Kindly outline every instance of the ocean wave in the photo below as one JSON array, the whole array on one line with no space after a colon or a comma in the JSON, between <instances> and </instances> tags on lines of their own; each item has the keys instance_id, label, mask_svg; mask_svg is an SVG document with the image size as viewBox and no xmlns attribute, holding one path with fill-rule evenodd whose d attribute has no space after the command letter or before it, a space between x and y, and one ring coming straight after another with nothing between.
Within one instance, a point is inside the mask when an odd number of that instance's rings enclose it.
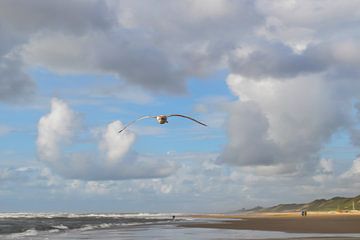
<instances>
[{"instance_id":1,"label":"ocean wave","mask_svg":"<svg viewBox=\"0 0 360 240\"><path fill-rule=\"evenodd\" d=\"M85 213L81 214L75 213L0 213L0 225L5 227L0 228L0 236L7 236L13 234L21 234L16 237L27 236L41 232L56 233L77 229L81 231L86 231L96 229L118 228L132 226L137 226L155 224L174 224L173 216L176 216L176 222L184 221L188 218L178 213Z\"/></svg>"},{"instance_id":2,"label":"ocean wave","mask_svg":"<svg viewBox=\"0 0 360 240\"><path fill-rule=\"evenodd\" d=\"M96 218L135 218L154 219L158 219L167 218L171 216L175 216L180 217L186 214L181 213L21 213L17 212L19 213L0 213L0 218L62 218L60 217L67 218L87 218L91 217Z\"/></svg>"}]
</instances>

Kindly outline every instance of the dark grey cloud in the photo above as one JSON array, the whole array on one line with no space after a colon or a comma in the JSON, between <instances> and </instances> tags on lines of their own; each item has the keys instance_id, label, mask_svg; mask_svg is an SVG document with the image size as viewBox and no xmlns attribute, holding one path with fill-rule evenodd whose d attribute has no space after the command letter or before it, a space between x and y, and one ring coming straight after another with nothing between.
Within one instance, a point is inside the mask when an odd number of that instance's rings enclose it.
<instances>
[{"instance_id":1,"label":"dark grey cloud","mask_svg":"<svg viewBox=\"0 0 360 240\"><path fill-rule=\"evenodd\" d=\"M257 0L255 3L259 12L264 15L280 21L288 28L302 28L315 30L315 35L322 39L327 39L340 36L349 30L352 32L356 29L352 28L360 21L360 15L357 9L360 3L356 0L352 0L341 2L329 0L317 1L293 1L289 2L285 1L277 1ZM339 31L334 32L335 28Z\"/></svg>"},{"instance_id":2,"label":"dark grey cloud","mask_svg":"<svg viewBox=\"0 0 360 240\"><path fill-rule=\"evenodd\" d=\"M25 102L22 100L29 100L35 92L35 84L30 77L24 71L24 65L22 59L16 54L11 54L12 49L14 49L17 45L25 42L26 38L20 34L18 34L5 28L2 22L0 22L0 102L13 102L11 103L19 102Z\"/></svg>"},{"instance_id":3,"label":"dark grey cloud","mask_svg":"<svg viewBox=\"0 0 360 240\"><path fill-rule=\"evenodd\" d=\"M23 54L27 62L35 62L40 65L61 73L98 73L113 74L122 80L126 80L132 84L138 85L156 92L163 91L180 93L185 91L184 73L173 65L167 55L151 42L147 42L143 34L124 30L112 33L96 32L80 38L69 36L58 35L46 36L38 38L25 47Z\"/></svg>"},{"instance_id":4,"label":"dark grey cloud","mask_svg":"<svg viewBox=\"0 0 360 240\"><path fill-rule=\"evenodd\" d=\"M23 67L21 61L13 59L6 58L0 59L0 101L16 103L17 102L24 102L30 98L35 92L35 84L32 80L27 74L23 72Z\"/></svg>"},{"instance_id":5,"label":"dark grey cloud","mask_svg":"<svg viewBox=\"0 0 360 240\"><path fill-rule=\"evenodd\" d=\"M158 36L159 43L164 44L174 44L181 42L187 45L198 41L203 42L211 41L232 40L243 39L244 37L238 34L242 32L252 32L255 26L263 22L263 16L257 12L254 1L234 1L230 0L218 1L172 1L160 0L162 1L151 0L144 3L126 0L124 1L115 1L113 5L118 11L118 17L121 24L128 28L142 30L151 35L152 34Z\"/></svg>"},{"instance_id":6,"label":"dark grey cloud","mask_svg":"<svg viewBox=\"0 0 360 240\"><path fill-rule=\"evenodd\" d=\"M233 71L242 75L256 79L269 77L285 79L295 77L304 74L321 73L326 72L328 80L334 80L359 77L359 73L356 66L359 64L358 52L359 47L358 43L359 35L358 29L354 26L360 24L360 15L356 10L359 3L351 0L346 2L324 1L319 2L303 1L294 1L290 2L282 1L268 1L258 0L255 4L258 12L264 16L266 22L258 30L258 37L252 36L252 41L250 45L253 48L249 55L240 57L233 55L230 58L229 65ZM250 43L242 42L246 47Z\"/></svg>"},{"instance_id":7,"label":"dark grey cloud","mask_svg":"<svg viewBox=\"0 0 360 240\"><path fill-rule=\"evenodd\" d=\"M131 1L84 1L80 0L62 1L54 1L36 0L31 2L22 0L10 1L6 0L0 3L0 32L9 37L0 39L0 52L8 54L16 50L26 61L28 67L40 65L61 73L95 73L114 74L120 79L128 83L138 85L151 91L177 94L186 92L186 80L194 76L203 77L215 71L224 64L224 60L227 56L236 46L238 41L248 34L253 32L255 27L263 22L263 17L257 13L254 1L216 1L209 3L198 1L149 1L142 3Z\"/></svg>"},{"instance_id":8,"label":"dark grey cloud","mask_svg":"<svg viewBox=\"0 0 360 240\"><path fill-rule=\"evenodd\" d=\"M132 20L129 24L132 28L145 31L148 35L154 39L156 44L166 55L173 66L175 66L184 77L200 76L204 76L215 71L224 66L224 62L227 57L238 45L242 41L247 41L248 36L252 36L256 27L263 23L263 16L257 13L254 2L252 1L226 1L219 1L206 2L198 1L162 1L161 7L153 8L149 8L148 5L140 4L133 1L124 1L119 4L119 9L120 15L125 14L130 15ZM159 1L148 1L147 4L152 5L157 5ZM130 22L124 19L123 22Z\"/></svg>"},{"instance_id":9,"label":"dark grey cloud","mask_svg":"<svg viewBox=\"0 0 360 240\"><path fill-rule=\"evenodd\" d=\"M15 32L5 28L2 24L1 22L0 24L0 56L3 56L8 53L14 47L18 45L27 41L27 40L23 35L15 33Z\"/></svg>"},{"instance_id":10,"label":"dark grey cloud","mask_svg":"<svg viewBox=\"0 0 360 240\"><path fill-rule=\"evenodd\" d=\"M314 44L309 44L303 52L297 53L290 47L282 43L263 43L246 57L238 57L232 54L229 60L229 65L233 72L255 79L260 79L268 77L283 79L290 79L297 76L307 74L327 72L328 78L331 79L341 78L346 79L353 79L360 76L360 72L356 66L360 63L360 59L357 55L359 50L358 38L351 37L346 39L327 40Z\"/></svg>"},{"instance_id":11,"label":"dark grey cloud","mask_svg":"<svg viewBox=\"0 0 360 240\"><path fill-rule=\"evenodd\" d=\"M32 38L29 44L25 45L23 55L29 64L39 64L43 66L62 73L74 73L95 72L115 74L121 79L131 84L135 84L156 92L182 93L186 91L186 79L195 76L204 76L216 70L222 65L227 54L233 50L236 45L236 41L243 38L243 33L251 33L262 20L255 10L254 4L250 1L235 2L229 1L209 3L206 7L200 2L175 2L163 1L161 5L157 2L138 3L131 1L107 1L108 14L115 14L117 22L110 29L105 28L88 30L83 26L84 32L79 36L71 34L56 26Z\"/></svg>"},{"instance_id":12,"label":"dark grey cloud","mask_svg":"<svg viewBox=\"0 0 360 240\"><path fill-rule=\"evenodd\" d=\"M268 136L269 123L266 117L258 107L255 102L239 102L231 106L230 115L227 124L229 142L222 153L219 157L219 161L231 164L240 165L273 165L280 157L280 152L273 140L269 139Z\"/></svg>"},{"instance_id":13,"label":"dark grey cloud","mask_svg":"<svg viewBox=\"0 0 360 240\"><path fill-rule=\"evenodd\" d=\"M259 49L251 53L245 58L238 58L235 56L231 57L229 62L231 69L235 72L247 77L258 79L269 77L278 78L291 78L303 74L314 73L323 71L328 67L329 61L327 57L328 53L322 51L319 55L320 49L315 53L312 51L317 50L312 47L307 48L304 53L300 54L295 53L290 47L280 43L275 44L265 44Z\"/></svg>"},{"instance_id":14,"label":"dark grey cloud","mask_svg":"<svg viewBox=\"0 0 360 240\"><path fill-rule=\"evenodd\" d=\"M193 77L203 77L212 72L225 68L245 76L258 79L266 77L287 78L333 70L329 77L336 78L345 74L354 78L358 76L358 71L341 56L338 56L337 38L333 38L333 32L339 33L339 38L346 40L356 31L351 26L360 19L354 8L358 3L351 1L341 4L329 2L325 8L320 8L318 3L297 3L250 1L157 1L136 2L132 1L84 1L80 0L62 1L48 1L42 0L30 1L21 0L11 1L7 0L0 3L0 31L7 32L9 37L0 39L0 52L8 53L17 47L29 66L40 64L45 67L61 73L96 73L114 74L128 83L141 86L152 91L179 93L186 91L186 79ZM234 52L238 49L249 45L255 48L248 56L239 58ZM294 51L294 46L302 45L303 52ZM321 23L317 21L319 14L323 19ZM17 44L8 44L14 40ZM345 12L350 12L347 19ZM339 21L329 16L335 16Z\"/></svg>"},{"instance_id":15,"label":"dark grey cloud","mask_svg":"<svg viewBox=\"0 0 360 240\"><path fill-rule=\"evenodd\" d=\"M182 71L172 64L168 56L152 42L148 42L143 34L122 31L117 33L112 33L108 35L99 37L93 46L95 50L91 52L95 55L95 60L94 62L95 68L106 72L115 73L121 78L154 91L169 91L174 93L185 92L184 79L185 75Z\"/></svg>"},{"instance_id":16,"label":"dark grey cloud","mask_svg":"<svg viewBox=\"0 0 360 240\"><path fill-rule=\"evenodd\" d=\"M80 34L90 30L98 29L105 30L111 27L114 20L114 16L110 12L106 5L105 1L92 0L88 1L78 0L61 1L61 0L50 1L42 0L29 1L23 0L17 0L13 1L9 0L0 1L0 21L3 26L16 32L31 34L44 30L53 31L71 32L73 34Z\"/></svg>"},{"instance_id":17,"label":"dark grey cloud","mask_svg":"<svg viewBox=\"0 0 360 240\"><path fill-rule=\"evenodd\" d=\"M21 102L25 99L29 100L35 92L35 84L26 72L26 67L32 66L32 63L25 65L19 55L19 49L33 37L44 32L61 32L64 34L71 34L80 35L89 31L98 30L105 31L110 28L115 20L104 1L42 1L44 0L28 1L19 0L13 1L9 1L5 0L0 2L0 85L0 101L7 102Z\"/></svg>"}]
</instances>

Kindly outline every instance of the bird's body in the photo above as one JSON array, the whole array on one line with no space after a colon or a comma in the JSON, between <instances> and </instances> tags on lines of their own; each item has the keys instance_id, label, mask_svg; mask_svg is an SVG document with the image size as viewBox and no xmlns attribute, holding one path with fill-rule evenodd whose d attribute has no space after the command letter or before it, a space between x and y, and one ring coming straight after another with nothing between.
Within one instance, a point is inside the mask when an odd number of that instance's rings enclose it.
<instances>
[{"instance_id":1,"label":"bird's body","mask_svg":"<svg viewBox=\"0 0 360 240\"><path fill-rule=\"evenodd\" d=\"M158 115L160 116L156 116L156 118L159 124L163 124L168 123L167 118L167 116L165 115Z\"/></svg>"},{"instance_id":2,"label":"bird's body","mask_svg":"<svg viewBox=\"0 0 360 240\"><path fill-rule=\"evenodd\" d=\"M183 115L179 114L170 114L168 115L149 116L144 116L137 119L129 123L122 129L118 132L120 133L126 129L127 127L136 122L143 119L152 118L156 118L159 124L163 124L168 123L168 118L171 117L179 117L186 118L204 126L208 126L207 125L188 116Z\"/></svg>"}]
</instances>

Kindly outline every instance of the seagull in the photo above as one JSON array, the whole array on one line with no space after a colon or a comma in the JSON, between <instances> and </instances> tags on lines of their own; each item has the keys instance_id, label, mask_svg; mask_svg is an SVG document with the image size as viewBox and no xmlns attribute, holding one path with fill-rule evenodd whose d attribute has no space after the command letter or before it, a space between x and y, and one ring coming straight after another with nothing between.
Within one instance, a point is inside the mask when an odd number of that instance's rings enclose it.
<instances>
[{"instance_id":1,"label":"seagull","mask_svg":"<svg viewBox=\"0 0 360 240\"><path fill-rule=\"evenodd\" d=\"M156 118L159 124L163 124L168 123L168 118L171 117L181 117L186 118L204 126L208 126L207 125L195 119L188 116L183 115L179 114L170 114L168 115L149 116L144 116L137 119L129 123L122 129L118 132L120 133L123 131L132 124L140 120L151 118Z\"/></svg>"}]
</instances>

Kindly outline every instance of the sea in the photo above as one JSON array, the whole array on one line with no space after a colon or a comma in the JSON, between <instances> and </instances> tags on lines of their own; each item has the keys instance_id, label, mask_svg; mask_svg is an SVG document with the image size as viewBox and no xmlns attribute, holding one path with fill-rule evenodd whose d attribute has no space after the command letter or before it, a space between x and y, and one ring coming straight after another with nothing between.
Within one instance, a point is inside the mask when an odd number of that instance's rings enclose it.
<instances>
[{"instance_id":1,"label":"sea","mask_svg":"<svg viewBox=\"0 0 360 240\"><path fill-rule=\"evenodd\" d=\"M269 239L282 239L334 237L353 237L360 238L360 234L344 234L340 235L318 234L300 234L277 232L242 230L215 229L184 227L190 225L195 222L216 222L220 219L197 219L188 214L176 213L108 213L104 214L94 213L79 214L71 213L0 213L0 239L30 239L34 240L43 239L65 240L72 239L86 239L90 240L94 239L139 240L151 239L164 240L209 240Z\"/></svg>"}]
</instances>

